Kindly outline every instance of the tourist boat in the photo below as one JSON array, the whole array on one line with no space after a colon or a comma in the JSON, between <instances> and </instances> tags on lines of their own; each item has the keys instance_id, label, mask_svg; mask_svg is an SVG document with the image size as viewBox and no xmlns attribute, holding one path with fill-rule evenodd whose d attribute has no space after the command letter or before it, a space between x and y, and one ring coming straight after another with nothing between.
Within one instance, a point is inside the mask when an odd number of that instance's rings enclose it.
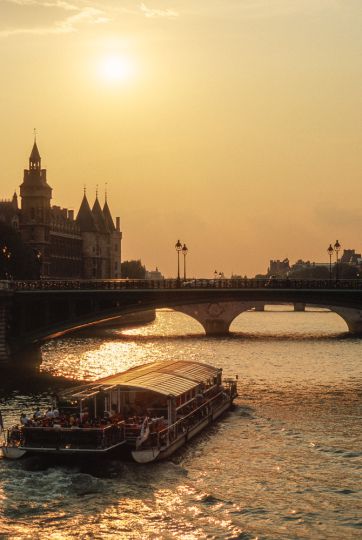
<instances>
[{"instance_id":1,"label":"tourist boat","mask_svg":"<svg viewBox=\"0 0 362 540\"><path fill-rule=\"evenodd\" d=\"M46 418L8 431L6 444L2 447L4 458L17 459L26 454L88 455L101 455L114 453L131 456L137 463L146 463L167 458L231 407L237 393L237 381L233 379L222 380L222 370L206 364L189 361L161 361L135 367L121 373L65 390L57 398L57 416L50 420Z\"/></svg>"}]
</instances>

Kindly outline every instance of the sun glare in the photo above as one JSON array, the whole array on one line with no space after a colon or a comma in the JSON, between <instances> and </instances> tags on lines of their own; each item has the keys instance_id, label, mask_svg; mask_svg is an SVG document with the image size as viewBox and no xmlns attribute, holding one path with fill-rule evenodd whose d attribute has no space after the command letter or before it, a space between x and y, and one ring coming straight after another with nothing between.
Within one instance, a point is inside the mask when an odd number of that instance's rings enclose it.
<instances>
[{"instance_id":1,"label":"sun glare","mask_svg":"<svg viewBox=\"0 0 362 540\"><path fill-rule=\"evenodd\" d=\"M129 58L113 55L102 59L99 65L99 73L101 78L105 81L109 83L116 83L126 81L132 77L134 73L134 67Z\"/></svg>"}]
</instances>

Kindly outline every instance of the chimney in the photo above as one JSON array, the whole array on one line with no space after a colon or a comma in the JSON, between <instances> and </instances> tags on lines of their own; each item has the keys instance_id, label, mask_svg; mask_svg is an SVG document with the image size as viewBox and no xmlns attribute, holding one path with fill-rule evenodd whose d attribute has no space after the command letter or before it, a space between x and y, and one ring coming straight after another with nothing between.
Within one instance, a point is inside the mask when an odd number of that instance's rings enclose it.
<instances>
[{"instance_id":1,"label":"chimney","mask_svg":"<svg viewBox=\"0 0 362 540\"><path fill-rule=\"evenodd\" d=\"M74 221L74 210L68 210L68 219L72 221Z\"/></svg>"},{"instance_id":2,"label":"chimney","mask_svg":"<svg viewBox=\"0 0 362 540\"><path fill-rule=\"evenodd\" d=\"M120 217L116 217L116 230L119 231L120 231Z\"/></svg>"}]
</instances>

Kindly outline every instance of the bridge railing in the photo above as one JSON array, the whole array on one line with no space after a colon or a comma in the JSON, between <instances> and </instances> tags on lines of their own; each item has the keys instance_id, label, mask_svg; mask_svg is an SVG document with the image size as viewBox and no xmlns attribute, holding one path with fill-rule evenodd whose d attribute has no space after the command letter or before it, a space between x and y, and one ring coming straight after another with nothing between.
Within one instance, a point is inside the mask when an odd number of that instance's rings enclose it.
<instances>
[{"instance_id":1,"label":"bridge railing","mask_svg":"<svg viewBox=\"0 0 362 540\"><path fill-rule=\"evenodd\" d=\"M119 279L99 280L71 280L44 279L36 281L4 281L0 282L0 288L12 289L16 291L55 290L77 290L81 291L88 290L126 290L175 289L186 291L192 289L297 289L322 289L326 290L337 289L362 290L362 280L348 280L344 279L336 280L298 280L286 278L287 279L194 279L182 280L174 279L152 280Z\"/></svg>"}]
</instances>

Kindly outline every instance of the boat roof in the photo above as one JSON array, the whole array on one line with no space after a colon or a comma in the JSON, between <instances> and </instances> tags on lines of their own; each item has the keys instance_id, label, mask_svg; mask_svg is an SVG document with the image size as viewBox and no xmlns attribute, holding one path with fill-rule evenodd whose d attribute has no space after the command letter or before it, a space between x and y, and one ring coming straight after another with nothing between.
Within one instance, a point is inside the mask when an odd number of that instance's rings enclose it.
<instances>
[{"instance_id":1,"label":"boat roof","mask_svg":"<svg viewBox=\"0 0 362 540\"><path fill-rule=\"evenodd\" d=\"M106 391L123 387L128 390L141 390L150 391L167 396L171 396L176 397L196 387L201 383L206 383L214 378L222 370L213 366L193 361L185 361L175 360L173 361L159 361L131 368L126 371L100 379L96 381L72 388L62 392L61 398L68 400L73 398L78 399L87 399L97 394L102 391Z\"/></svg>"}]
</instances>

